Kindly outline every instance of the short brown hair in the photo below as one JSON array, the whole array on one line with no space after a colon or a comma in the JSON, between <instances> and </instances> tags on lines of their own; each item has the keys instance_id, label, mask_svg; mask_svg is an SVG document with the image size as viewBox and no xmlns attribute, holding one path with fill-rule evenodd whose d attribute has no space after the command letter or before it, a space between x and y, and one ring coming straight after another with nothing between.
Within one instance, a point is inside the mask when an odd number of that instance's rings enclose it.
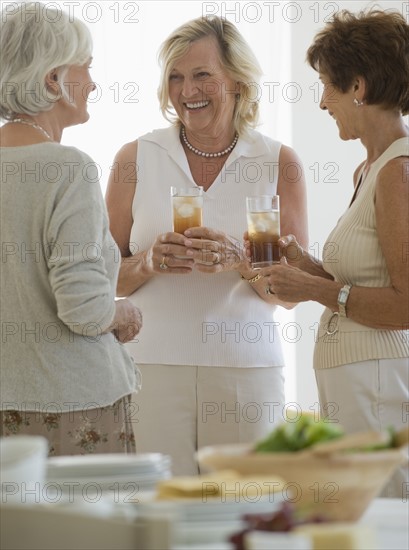
<instances>
[{"instance_id":1,"label":"short brown hair","mask_svg":"<svg viewBox=\"0 0 409 550\"><path fill-rule=\"evenodd\" d=\"M398 109L404 114L409 113L409 27L402 15L397 12L376 10L362 11L355 15L347 10L342 10L317 34L307 53L307 60L314 69L326 75L334 86L344 93L350 88L355 77L360 76L365 79L367 86L365 100L366 104L380 104L386 109Z\"/></svg>"}]
</instances>

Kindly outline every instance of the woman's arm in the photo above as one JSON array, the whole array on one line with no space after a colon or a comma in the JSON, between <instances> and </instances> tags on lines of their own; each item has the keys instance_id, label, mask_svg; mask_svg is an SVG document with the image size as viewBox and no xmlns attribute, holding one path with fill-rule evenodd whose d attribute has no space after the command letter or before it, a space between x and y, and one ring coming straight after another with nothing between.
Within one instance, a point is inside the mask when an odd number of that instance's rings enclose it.
<instances>
[{"instance_id":1,"label":"woman's arm","mask_svg":"<svg viewBox=\"0 0 409 550\"><path fill-rule=\"evenodd\" d=\"M179 259L175 256L185 254L184 237L175 233L169 233L157 236L151 247L146 250L133 253L130 237L133 223L132 207L137 181L137 141L124 145L116 156L112 167L107 189L106 200L110 221L110 230L121 251L122 260L118 278L117 291L117 296L127 297L155 275L180 274L192 273L193 260ZM167 257L168 270L160 270L160 265L164 256Z\"/></svg>"},{"instance_id":2,"label":"woman's arm","mask_svg":"<svg viewBox=\"0 0 409 550\"><path fill-rule=\"evenodd\" d=\"M53 201L54 208L47 224L46 245L52 253L47 257L49 282L53 291L58 316L72 331L81 335L98 336L119 329L118 337L121 342L137 334L142 324L140 311L131 303L118 305L114 300L115 292L112 282L108 276L112 240L108 230L108 220L99 182L84 178L84 166L88 167L94 163L83 153L77 152L76 163L66 163L77 165L74 171L61 180L57 196L58 200ZM97 250L103 252L90 255L89 250Z\"/></svg>"},{"instance_id":3,"label":"woman's arm","mask_svg":"<svg viewBox=\"0 0 409 550\"><path fill-rule=\"evenodd\" d=\"M381 248L385 258L392 285L386 288L378 288L356 286L352 287L347 304L347 316L360 324L377 329L392 330L409 329L409 258L408 254L409 232L409 185L407 180L408 162L406 156L391 161L380 171L376 185L376 203L375 207L378 235ZM338 311L337 301L339 292L343 285L338 282L328 280L309 274L291 266L280 265L268 275L272 290L285 300L292 296L296 297L299 301L316 301L334 311Z\"/></svg>"},{"instance_id":4,"label":"woman's arm","mask_svg":"<svg viewBox=\"0 0 409 550\"><path fill-rule=\"evenodd\" d=\"M322 262L307 252L303 243L297 240L296 235L284 231L280 231L283 236L280 238L279 243L282 249L282 253L286 258L288 264L298 268L314 276L321 277L332 280L334 279L329 273L324 270ZM355 189L358 183L358 179L365 162L362 162L357 168L354 173L353 179Z\"/></svg>"},{"instance_id":5,"label":"woman's arm","mask_svg":"<svg viewBox=\"0 0 409 550\"><path fill-rule=\"evenodd\" d=\"M129 245L131 231L133 222L132 209L132 205L136 187L137 180L136 176L137 170L136 157L137 159L137 141L126 144L121 148L115 157L111 170L105 198L109 215L110 223L110 230L121 252L121 257L127 257L131 255L131 251Z\"/></svg>"},{"instance_id":6,"label":"woman's arm","mask_svg":"<svg viewBox=\"0 0 409 550\"><path fill-rule=\"evenodd\" d=\"M308 230L307 199L305 179L303 167L301 162L295 151L286 146L282 146L279 158L279 174L277 188L277 193L280 197L280 217L281 225L280 229L281 235L287 235L291 234L295 236L298 242L303 249L308 249Z\"/></svg>"},{"instance_id":7,"label":"woman's arm","mask_svg":"<svg viewBox=\"0 0 409 550\"><path fill-rule=\"evenodd\" d=\"M132 207L137 181L137 140L123 146L116 155L109 179L105 198L110 221L110 230L121 252L122 261L118 279L117 290L117 296L128 296L153 276L146 264L146 251L141 251L133 255L130 247L130 236L133 222Z\"/></svg>"},{"instance_id":8,"label":"woman's arm","mask_svg":"<svg viewBox=\"0 0 409 550\"><path fill-rule=\"evenodd\" d=\"M376 185L375 208L378 238L385 259L391 282L391 286L387 288L368 288L358 287L352 290L348 303L348 315L356 321L365 325L381 329L398 329L409 328L409 182L408 178L409 162L408 157L399 157L388 162L379 173Z\"/></svg>"}]
</instances>

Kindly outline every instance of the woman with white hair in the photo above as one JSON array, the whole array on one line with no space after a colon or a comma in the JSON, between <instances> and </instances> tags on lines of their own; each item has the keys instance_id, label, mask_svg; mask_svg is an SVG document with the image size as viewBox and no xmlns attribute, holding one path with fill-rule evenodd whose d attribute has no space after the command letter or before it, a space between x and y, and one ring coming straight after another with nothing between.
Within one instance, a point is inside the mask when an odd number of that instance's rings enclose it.
<instances>
[{"instance_id":1,"label":"woman with white hair","mask_svg":"<svg viewBox=\"0 0 409 550\"><path fill-rule=\"evenodd\" d=\"M98 179L98 170L92 159L80 150L59 144L64 128L88 121L87 97L95 88L89 73L92 49L90 33L84 24L62 11L34 1L3 9L1 21L0 64L1 95L0 117L7 122L0 128L1 150L1 221L2 258L1 267L2 318L0 434L6 436L17 434L43 435L48 439L50 455L134 451L134 439L129 411L130 396L138 386L139 374L122 343L137 335L141 326L141 312L128 300L115 301L115 290L119 265L117 248L109 232L107 216Z\"/></svg>"},{"instance_id":2,"label":"woman with white hair","mask_svg":"<svg viewBox=\"0 0 409 550\"><path fill-rule=\"evenodd\" d=\"M262 71L253 53L234 25L219 17L197 18L181 26L165 40L160 53L162 68L159 97L162 114L174 124L168 128L154 131L123 147L116 157L107 192L107 200L111 230L124 256L117 292L141 304L144 311L144 331L138 342L127 344L137 354L143 377L143 390L137 395L138 421L135 425L138 450L163 452L172 455L174 474L196 474L198 470L194 455L198 447L220 443L250 442L265 436L282 417L284 404L283 359L279 336L273 314L278 304L287 305L265 292L266 282L250 265L242 252L241 237L246 225L245 195L280 194L282 230L292 232L307 246L306 202L303 170L294 151L254 130L258 114L258 102L251 98ZM171 231L170 186L204 189L203 217L206 227L196 227L181 234Z\"/></svg>"}]
</instances>

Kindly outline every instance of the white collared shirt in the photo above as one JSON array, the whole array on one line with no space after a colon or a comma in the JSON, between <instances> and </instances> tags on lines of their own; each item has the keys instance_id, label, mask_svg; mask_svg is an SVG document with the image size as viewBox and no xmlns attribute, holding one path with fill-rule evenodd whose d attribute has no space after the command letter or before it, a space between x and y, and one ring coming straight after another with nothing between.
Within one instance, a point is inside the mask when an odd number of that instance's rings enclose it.
<instances>
[{"instance_id":1,"label":"white collared shirt","mask_svg":"<svg viewBox=\"0 0 409 550\"><path fill-rule=\"evenodd\" d=\"M278 325L273 319L274 307L264 302L238 272L206 274L196 271L188 275L158 275L148 281L130 297L143 311L144 325L137 342L128 345L137 363L164 364L246 367L281 366L283 362ZM241 243L243 234L247 228L245 199L247 195L275 194L277 188L279 155L281 144L255 131L250 131L248 136L240 138L214 182L204 194L203 225L229 234ZM132 207L134 223L131 231L130 246L133 252L147 249L154 241L157 235L172 230L170 186L196 187L180 140L176 126L165 129L156 130L138 139L138 181ZM207 167L212 170L211 159Z\"/></svg>"}]
</instances>

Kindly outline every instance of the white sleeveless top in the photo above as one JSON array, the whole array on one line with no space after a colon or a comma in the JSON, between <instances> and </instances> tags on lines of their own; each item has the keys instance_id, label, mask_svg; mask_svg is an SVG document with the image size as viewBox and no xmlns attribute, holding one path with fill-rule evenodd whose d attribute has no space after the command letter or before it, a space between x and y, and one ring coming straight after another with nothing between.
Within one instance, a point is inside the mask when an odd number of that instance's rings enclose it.
<instances>
[{"instance_id":1,"label":"white sleeveless top","mask_svg":"<svg viewBox=\"0 0 409 550\"><path fill-rule=\"evenodd\" d=\"M402 156L409 156L409 139L405 137L395 141L373 164L355 200L340 219L328 238L324 247L323 264L325 270L333 276L335 280L347 284L366 287L387 287L391 284L386 262L378 238L375 209L375 192L378 173L390 159ZM314 368L318 369L374 359L401 358L409 357L409 330L380 330L362 325L346 317L337 317L338 331L331 336L324 333L333 312L326 307L320 320L319 335L314 354ZM380 310L379 317L383 316Z\"/></svg>"},{"instance_id":2,"label":"white sleeveless top","mask_svg":"<svg viewBox=\"0 0 409 550\"><path fill-rule=\"evenodd\" d=\"M137 342L128 344L129 349L138 363L180 365L248 367L281 366L283 361L280 339L273 317L275 307L263 301L237 271L217 274L204 274L195 270L189 275L158 275L149 280L129 297L143 312L144 324ZM138 139L138 181L132 206L133 222L130 239L130 248L133 253L147 249L158 235L171 230L170 186L196 187L175 126L150 133ZM247 138L240 138L218 177L204 195L203 225L223 231L242 242L243 232L247 229L245 199L247 195L276 193L280 144L252 130Z\"/></svg>"}]
</instances>

